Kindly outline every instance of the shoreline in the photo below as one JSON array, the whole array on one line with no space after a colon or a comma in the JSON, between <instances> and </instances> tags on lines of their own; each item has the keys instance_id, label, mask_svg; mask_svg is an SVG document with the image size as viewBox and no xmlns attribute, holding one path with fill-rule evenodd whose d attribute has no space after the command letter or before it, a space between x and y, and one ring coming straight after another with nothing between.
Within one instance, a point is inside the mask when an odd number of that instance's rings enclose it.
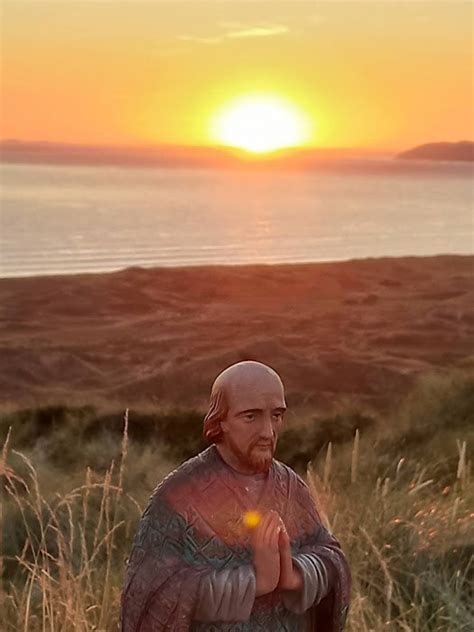
<instances>
[{"instance_id":1,"label":"shoreline","mask_svg":"<svg viewBox=\"0 0 474 632\"><path fill-rule=\"evenodd\" d=\"M27 406L56 401L104 399L113 402L205 406L212 380L225 366L243 359L257 359L274 367L283 376L290 405L326 408L345 398L382 408L407 391L420 374L457 368L474 368L474 255L439 255L356 259L340 261L285 264L249 264L146 268L132 267L113 272L0 279L0 403Z\"/></svg>"},{"instance_id":2,"label":"shoreline","mask_svg":"<svg viewBox=\"0 0 474 632\"><path fill-rule=\"evenodd\" d=\"M180 270L212 269L219 268L231 270L237 268L266 268L293 267L326 264L334 264L358 262L371 262L395 260L419 260L441 258L474 258L474 253L456 253L452 252L423 255L396 255L356 257L336 259L332 258L328 259L291 261L257 262L213 263L195 263L160 265L131 265L114 269L93 270L72 272L58 272L4 276L0 275L0 284L5 281L12 281L26 279L48 279L70 277L91 277L99 275L111 275L123 273L129 271Z\"/></svg>"}]
</instances>

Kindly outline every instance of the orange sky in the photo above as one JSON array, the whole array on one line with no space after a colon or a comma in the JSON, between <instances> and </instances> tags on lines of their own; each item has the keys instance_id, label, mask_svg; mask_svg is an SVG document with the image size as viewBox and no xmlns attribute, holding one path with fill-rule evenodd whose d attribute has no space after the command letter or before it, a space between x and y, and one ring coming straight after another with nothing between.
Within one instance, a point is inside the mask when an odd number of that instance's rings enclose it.
<instances>
[{"instance_id":1,"label":"orange sky","mask_svg":"<svg viewBox=\"0 0 474 632\"><path fill-rule=\"evenodd\" d=\"M198 145L212 144L209 129L213 113L233 98L253 92L282 96L310 116L315 130L309 144L324 147L363 147L398 150L429 141L473 139L472 26L472 3L451 1L297 2L251 2L240 0L214 2L190 1L116 0L112 2L65 0L3 0L1 111L0 138L87 143L129 144L164 143Z\"/></svg>"}]
</instances>

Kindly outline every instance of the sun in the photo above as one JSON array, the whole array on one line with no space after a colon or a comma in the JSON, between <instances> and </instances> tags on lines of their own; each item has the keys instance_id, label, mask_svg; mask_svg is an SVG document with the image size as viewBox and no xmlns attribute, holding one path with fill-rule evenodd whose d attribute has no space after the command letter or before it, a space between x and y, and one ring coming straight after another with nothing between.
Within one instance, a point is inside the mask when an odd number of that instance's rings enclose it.
<instances>
[{"instance_id":1,"label":"sun","mask_svg":"<svg viewBox=\"0 0 474 632\"><path fill-rule=\"evenodd\" d=\"M239 148L254 153L263 153L306 144L310 135L310 126L308 118L293 105L280 98L271 96L245 96L237 99L227 105L216 114L211 124L211 136L217 143Z\"/></svg>"}]
</instances>

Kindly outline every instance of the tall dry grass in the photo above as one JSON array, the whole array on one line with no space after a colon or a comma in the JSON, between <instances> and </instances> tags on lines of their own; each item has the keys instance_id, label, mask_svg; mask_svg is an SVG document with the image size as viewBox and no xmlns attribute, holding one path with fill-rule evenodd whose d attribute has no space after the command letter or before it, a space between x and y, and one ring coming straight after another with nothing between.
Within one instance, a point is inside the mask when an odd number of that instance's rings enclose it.
<instances>
[{"instance_id":1,"label":"tall dry grass","mask_svg":"<svg viewBox=\"0 0 474 632\"><path fill-rule=\"evenodd\" d=\"M474 494L470 464L465 461L466 442L457 441L458 459L451 472L451 484L446 484L446 470L440 480L435 477L436 462L430 467L414 459L400 456L382 476L377 476L377 467L369 468L376 458L373 453L374 443L370 438L365 445L356 432L350 456L347 452L334 460L330 443L325 456L308 467L308 480L317 504L325 509L322 517L328 529L336 534L351 561L353 587L349 629L360 632L391 630L460 632L474 630ZM357 475L359 467L364 473L363 477ZM347 466L347 477L340 469Z\"/></svg>"},{"instance_id":2,"label":"tall dry grass","mask_svg":"<svg viewBox=\"0 0 474 632\"><path fill-rule=\"evenodd\" d=\"M473 488L470 449L474 431L471 413L471 391L464 382L436 378L424 383L401 406L390 419L391 431L379 430L364 422L368 416L353 414L332 422L342 428L331 427L325 446L308 466L308 481L328 527L338 536L350 560L354 580L353 595L348 629L359 632L397 630L416 632L460 632L474 629ZM87 425L82 429L76 419L71 426L64 418L48 438L39 431L35 443L28 444L25 416L19 429L22 450L15 449L16 424L6 433L0 463L2 503L0 553L0 624L5 632L116 631L125 562L139 518L151 489L182 457L166 448L132 439L134 416L127 411L121 423L121 437L109 433L90 435ZM288 440L285 461L299 463L303 457ZM308 437L315 437L315 443L308 447L314 455L321 444L321 431L308 430ZM182 431L176 426L176 443ZM78 475L85 462L94 464L83 469ZM81 432L89 439L81 443ZM166 430L172 437L172 424Z\"/></svg>"},{"instance_id":3,"label":"tall dry grass","mask_svg":"<svg viewBox=\"0 0 474 632\"><path fill-rule=\"evenodd\" d=\"M128 410L125 415L121 456L118 465L113 460L103 476L96 476L87 468L83 484L64 494L57 494L51 499L42 494L35 466L28 457L12 449L18 463L26 466L26 474L19 475L8 463L10 433L4 445L0 471L4 478L3 492L5 500L15 507L21 517L25 537L21 553L12 559L1 553L2 565L9 564L16 569L5 593L5 580L2 587L2 619L5 631L51 631L71 630L84 631L116 629L117 611L122 571L123 553L117 538L119 533L123 534L126 521L135 521L141 514L141 508L129 494L124 494L123 486L128 444Z\"/></svg>"}]
</instances>

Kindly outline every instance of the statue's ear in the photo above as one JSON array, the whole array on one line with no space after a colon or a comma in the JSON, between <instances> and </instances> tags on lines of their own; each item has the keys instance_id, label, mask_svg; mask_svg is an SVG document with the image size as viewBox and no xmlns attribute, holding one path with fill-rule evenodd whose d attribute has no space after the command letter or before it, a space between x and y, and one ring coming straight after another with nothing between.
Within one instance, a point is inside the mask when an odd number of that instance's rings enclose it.
<instances>
[{"instance_id":1,"label":"statue's ear","mask_svg":"<svg viewBox=\"0 0 474 632\"><path fill-rule=\"evenodd\" d=\"M228 433L229 429L229 425L227 420L227 416L222 420L220 421L220 425L219 423L221 429L224 434Z\"/></svg>"}]
</instances>

